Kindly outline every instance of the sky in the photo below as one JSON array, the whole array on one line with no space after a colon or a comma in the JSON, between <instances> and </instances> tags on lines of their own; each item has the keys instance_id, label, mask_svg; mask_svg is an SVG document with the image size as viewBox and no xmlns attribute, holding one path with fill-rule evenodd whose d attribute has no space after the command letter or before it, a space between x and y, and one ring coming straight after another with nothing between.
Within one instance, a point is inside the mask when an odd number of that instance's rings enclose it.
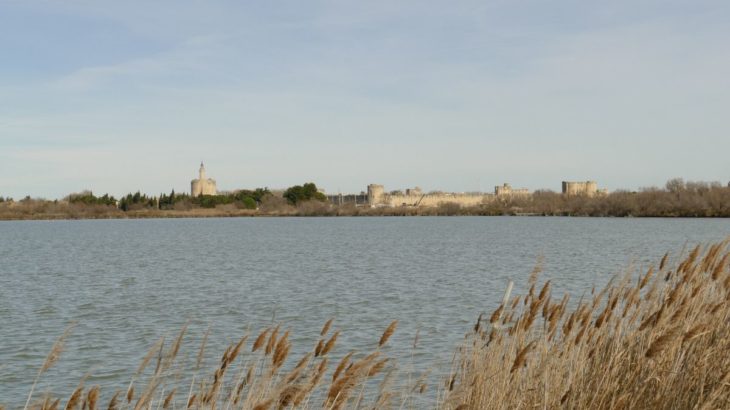
<instances>
[{"instance_id":1,"label":"sky","mask_svg":"<svg viewBox=\"0 0 730 410\"><path fill-rule=\"evenodd\" d=\"M427 191L489 191L505 181L516 187L560 190L562 180L595 180L608 190L661 186L670 178L728 182L730 173L730 11L729 1L566 1L562 0L396 1L65 1L0 0L0 196L56 198L87 189L116 196L139 190L149 194L188 191L202 160L220 190L263 187L282 188L311 181L330 193L356 193L371 183L383 184L387 190L418 186Z\"/></svg>"}]
</instances>

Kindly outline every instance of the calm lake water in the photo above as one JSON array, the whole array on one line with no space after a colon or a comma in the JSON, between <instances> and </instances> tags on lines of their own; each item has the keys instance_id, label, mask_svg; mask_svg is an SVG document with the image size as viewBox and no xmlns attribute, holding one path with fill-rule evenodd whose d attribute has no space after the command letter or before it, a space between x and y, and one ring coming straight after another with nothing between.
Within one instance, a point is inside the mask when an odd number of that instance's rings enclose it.
<instances>
[{"instance_id":1,"label":"calm lake water","mask_svg":"<svg viewBox=\"0 0 730 410\"><path fill-rule=\"evenodd\" d=\"M352 349L365 352L373 348L386 326L396 318L401 323L386 352L398 358L402 368L410 366L412 355L416 370L448 368L452 353L481 312L495 309L510 278L515 281L515 292L524 292L523 285L540 254L544 256L543 280L552 279L556 298L568 290L576 298L631 266L642 269L659 260L667 250L676 256L683 248L730 236L730 219L635 219L495 217L411 217L407 218L275 218L0 222L0 402L13 408L23 405L33 380L53 342L72 320L77 323L58 364L42 377L36 392L53 391L68 395L88 372L87 385L100 384L106 397L117 388L125 388L145 353L163 334L173 338L185 322L190 323L186 353L194 357L203 332L211 325L207 362L211 368L227 346L250 328L254 333L276 320L292 330L294 360L316 343L323 322L335 315L334 327L342 330L336 353L341 355ZM420 328L419 346L413 352L412 342Z\"/></svg>"}]
</instances>

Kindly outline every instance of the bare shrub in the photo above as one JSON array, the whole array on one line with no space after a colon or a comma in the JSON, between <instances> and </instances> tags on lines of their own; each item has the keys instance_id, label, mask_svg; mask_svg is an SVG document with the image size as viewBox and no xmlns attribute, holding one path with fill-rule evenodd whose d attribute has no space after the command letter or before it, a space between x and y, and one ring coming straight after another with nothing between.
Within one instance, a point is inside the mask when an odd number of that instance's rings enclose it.
<instances>
[{"instance_id":1,"label":"bare shrub","mask_svg":"<svg viewBox=\"0 0 730 410\"><path fill-rule=\"evenodd\" d=\"M290 205L288 203L286 199L280 196L276 195L266 195L262 200L259 209L262 213L271 214L291 214L295 209Z\"/></svg>"}]
</instances>

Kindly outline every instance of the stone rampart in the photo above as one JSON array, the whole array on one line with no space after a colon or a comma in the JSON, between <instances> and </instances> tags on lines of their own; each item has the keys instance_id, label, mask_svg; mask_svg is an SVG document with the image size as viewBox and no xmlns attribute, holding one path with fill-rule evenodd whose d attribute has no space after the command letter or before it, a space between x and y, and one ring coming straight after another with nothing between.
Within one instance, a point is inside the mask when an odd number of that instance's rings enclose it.
<instances>
[{"instance_id":1,"label":"stone rampart","mask_svg":"<svg viewBox=\"0 0 730 410\"><path fill-rule=\"evenodd\" d=\"M369 184L367 192L368 204L373 207L395 207L404 206L435 207L447 203L454 203L465 207L474 206L494 200L494 195L490 194L476 193L432 193L422 194L420 188L407 189L405 193L392 194L385 193L383 185L373 184Z\"/></svg>"},{"instance_id":2,"label":"stone rampart","mask_svg":"<svg viewBox=\"0 0 730 410\"><path fill-rule=\"evenodd\" d=\"M525 188L514 189L509 183L505 183L501 186L495 186L494 192L495 196L499 197L522 196L530 195L530 191Z\"/></svg>"}]
</instances>

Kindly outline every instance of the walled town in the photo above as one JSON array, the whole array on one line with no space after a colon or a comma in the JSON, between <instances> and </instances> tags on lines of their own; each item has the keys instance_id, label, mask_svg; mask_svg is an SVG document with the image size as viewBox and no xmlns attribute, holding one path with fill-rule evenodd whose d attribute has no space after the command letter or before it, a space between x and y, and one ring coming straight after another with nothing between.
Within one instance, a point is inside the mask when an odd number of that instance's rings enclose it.
<instances>
[{"instance_id":1,"label":"walled town","mask_svg":"<svg viewBox=\"0 0 730 410\"><path fill-rule=\"evenodd\" d=\"M437 191L425 193L418 187L386 192L383 185L371 184L367 186L367 191L359 194L337 195L328 195L327 197L330 202L336 205L352 204L356 206L385 207L435 207L445 204L456 204L463 207L471 207L489 203L498 200L503 200L515 198L526 198L531 196L532 192L525 188L514 189L508 182L494 187L494 193L473 192L469 193L446 193ZM562 194L568 196L577 196L594 197L608 194L607 189L598 189L596 181L574 182L562 181Z\"/></svg>"},{"instance_id":2,"label":"walled town","mask_svg":"<svg viewBox=\"0 0 730 410\"><path fill-rule=\"evenodd\" d=\"M562 181L560 192L547 189L531 191L525 188L514 188L508 182L495 186L493 192L457 192L425 191L419 187L387 191L384 185L370 184L361 193L343 194L327 194L312 181L282 189L257 188L251 189L219 190L216 181L208 176L205 166L201 162L197 177L190 181L190 191L149 195L139 192L127 194L118 198L108 194L97 196L90 189L70 194L63 198L54 200L27 197L18 200L0 195L0 220L21 219L58 219L259 216L336 216L497 215L586 216L730 217L730 186L716 182L692 182L676 178L668 181L664 187L645 187L636 191L622 190L609 191L600 187L596 181Z\"/></svg>"},{"instance_id":3,"label":"walled town","mask_svg":"<svg viewBox=\"0 0 730 410\"><path fill-rule=\"evenodd\" d=\"M465 193L424 192L420 187L408 188L403 191L396 191L386 192L383 185L371 184L367 186L367 191L359 194L335 195L326 195L327 200L335 205L351 204L357 206L384 207L435 207L448 203L466 207L471 207L489 203L495 200L519 197L528 197L532 194L527 188L514 189L508 182L502 185L495 186L494 193L483 193L479 192ZM596 181L574 182L562 181L562 194L569 196L582 196L591 197L608 194L606 189L599 190ZM201 161L198 178L191 181L191 197L218 195L216 181L206 177L206 169ZM318 191L325 194L323 190Z\"/></svg>"}]
</instances>

